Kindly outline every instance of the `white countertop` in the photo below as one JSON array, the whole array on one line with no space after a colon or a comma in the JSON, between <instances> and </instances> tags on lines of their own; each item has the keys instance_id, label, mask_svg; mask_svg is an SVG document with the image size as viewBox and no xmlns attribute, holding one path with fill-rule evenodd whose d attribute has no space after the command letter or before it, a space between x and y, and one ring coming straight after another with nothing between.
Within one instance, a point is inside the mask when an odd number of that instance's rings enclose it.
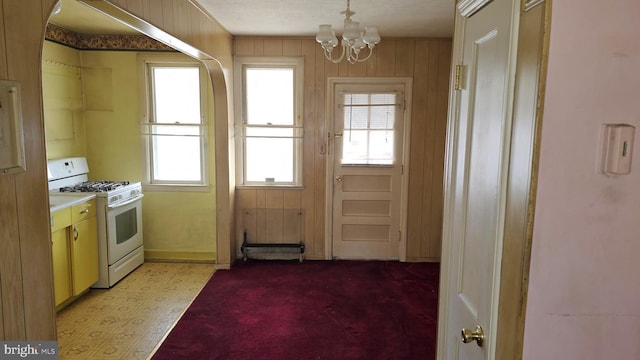
<instances>
[{"instance_id":1,"label":"white countertop","mask_svg":"<svg viewBox=\"0 0 640 360\"><path fill-rule=\"evenodd\" d=\"M97 195L90 193L59 193L50 193L49 198L50 212L54 212L71 206L80 204L95 198Z\"/></svg>"}]
</instances>

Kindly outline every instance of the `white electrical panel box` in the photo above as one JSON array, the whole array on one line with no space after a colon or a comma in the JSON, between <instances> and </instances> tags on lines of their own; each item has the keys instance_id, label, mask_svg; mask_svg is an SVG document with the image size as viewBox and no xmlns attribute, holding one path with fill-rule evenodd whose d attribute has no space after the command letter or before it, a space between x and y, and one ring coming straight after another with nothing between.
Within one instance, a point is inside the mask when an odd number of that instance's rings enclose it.
<instances>
[{"instance_id":1,"label":"white electrical panel box","mask_svg":"<svg viewBox=\"0 0 640 360\"><path fill-rule=\"evenodd\" d=\"M604 129L602 149L601 171L606 174L620 175L629 174L631 170L632 155L635 130L634 126L626 124L605 124Z\"/></svg>"}]
</instances>

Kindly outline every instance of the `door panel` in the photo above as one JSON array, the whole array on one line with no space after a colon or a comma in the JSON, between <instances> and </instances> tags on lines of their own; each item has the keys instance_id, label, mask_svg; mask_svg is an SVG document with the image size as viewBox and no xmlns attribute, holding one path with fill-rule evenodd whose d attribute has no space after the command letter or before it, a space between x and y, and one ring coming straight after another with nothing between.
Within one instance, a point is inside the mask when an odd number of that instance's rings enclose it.
<instances>
[{"instance_id":1,"label":"door panel","mask_svg":"<svg viewBox=\"0 0 640 360\"><path fill-rule=\"evenodd\" d=\"M386 174L390 172L383 169L378 169L377 174L373 175L348 175L347 172L365 172L362 168L358 169L358 168L348 170L342 167L342 192L391 192L392 174Z\"/></svg>"},{"instance_id":2,"label":"door panel","mask_svg":"<svg viewBox=\"0 0 640 360\"><path fill-rule=\"evenodd\" d=\"M337 258L398 259L400 222L399 213L399 191L392 192L391 180L398 169L390 168L366 169L362 167L348 167L338 166L337 170L342 177L342 181L335 181L334 187L333 234L333 256ZM372 174L360 175L352 175L349 173L362 173L368 171ZM395 174L396 179L399 183L400 174Z\"/></svg>"},{"instance_id":3,"label":"door panel","mask_svg":"<svg viewBox=\"0 0 640 360\"><path fill-rule=\"evenodd\" d=\"M449 282L442 288L447 290L446 323L446 348L439 351L440 358L472 360L494 359L496 313L498 298L502 228L504 217L506 164L508 163L509 136L511 117L508 109L509 91L508 82L511 33L511 20L512 2L508 0L494 0L469 18L459 18L464 30L462 48L463 80L457 103L457 117L452 117L454 131L448 136L452 140L447 189L445 193L449 216L445 220L445 240L448 250L443 259L443 267L447 267L449 274L442 282ZM468 335L477 330L478 325L482 328L484 339L481 346L475 341L463 342L462 329L468 329Z\"/></svg>"},{"instance_id":4,"label":"door panel","mask_svg":"<svg viewBox=\"0 0 640 360\"><path fill-rule=\"evenodd\" d=\"M342 216L368 216L375 217L379 216L381 217L388 216L390 212L390 200L368 200L346 200L342 202L343 208Z\"/></svg>"}]
</instances>

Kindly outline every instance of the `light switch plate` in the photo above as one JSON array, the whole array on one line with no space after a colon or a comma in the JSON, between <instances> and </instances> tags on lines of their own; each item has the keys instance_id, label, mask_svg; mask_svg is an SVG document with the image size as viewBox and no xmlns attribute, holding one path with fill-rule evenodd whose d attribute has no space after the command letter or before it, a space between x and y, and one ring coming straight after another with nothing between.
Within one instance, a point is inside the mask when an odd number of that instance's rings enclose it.
<instances>
[{"instance_id":1,"label":"light switch plate","mask_svg":"<svg viewBox=\"0 0 640 360\"><path fill-rule=\"evenodd\" d=\"M601 171L606 174L621 175L629 174L631 170L633 147L635 130L634 126L626 124L605 124L604 127L602 150Z\"/></svg>"}]
</instances>

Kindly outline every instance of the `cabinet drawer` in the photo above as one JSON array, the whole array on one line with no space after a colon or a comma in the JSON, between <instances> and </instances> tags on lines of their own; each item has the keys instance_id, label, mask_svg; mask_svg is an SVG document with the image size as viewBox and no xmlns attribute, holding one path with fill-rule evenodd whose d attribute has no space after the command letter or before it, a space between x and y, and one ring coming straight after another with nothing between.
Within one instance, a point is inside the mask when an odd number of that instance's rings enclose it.
<instances>
[{"instance_id":1,"label":"cabinet drawer","mask_svg":"<svg viewBox=\"0 0 640 360\"><path fill-rule=\"evenodd\" d=\"M65 208L51 213L51 219L50 217L51 225L51 231L54 232L61 229L65 228L71 225L72 221L71 208Z\"/></svg>"},{"instance_id":2,"label":"cabinet drawer","mask_svg":"<svg viewBox=\"0 0 640 360\"><path fill-rule=\"evenodd\" d=\"M77 223L87 219L91 217L96 217L96 200L92 199L84 203L72 206L71 211L72 223Z\"/></svg>"}]
</instances>

